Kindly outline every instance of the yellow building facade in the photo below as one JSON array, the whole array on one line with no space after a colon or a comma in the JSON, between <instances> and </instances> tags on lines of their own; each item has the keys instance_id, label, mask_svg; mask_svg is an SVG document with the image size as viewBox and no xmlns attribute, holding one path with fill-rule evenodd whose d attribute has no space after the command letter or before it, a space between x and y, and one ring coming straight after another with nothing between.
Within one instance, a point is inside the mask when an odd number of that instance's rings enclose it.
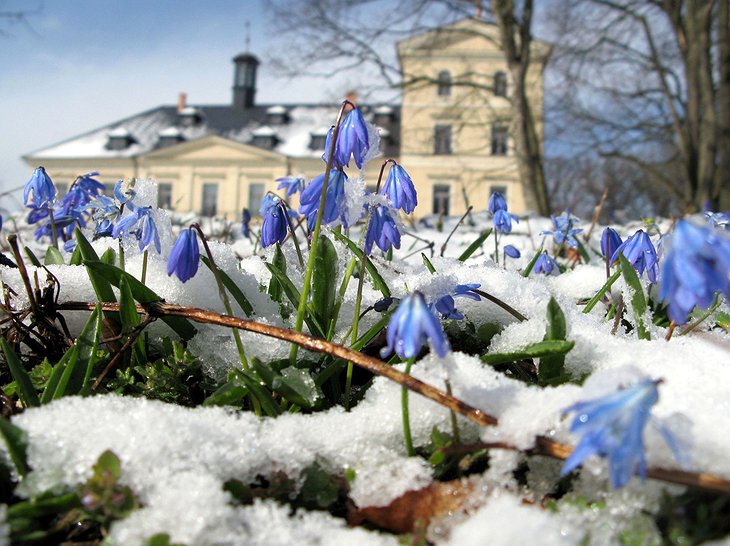
<instances>
[{"instance_id":1,"label":"yellow building facade","mask_svg":"<svg viewBox=\"0 0 730 546\"><path fill-rule=\"evenodd\" d=\"M255 103L257 59L247 53L234 58L233 100L230 105L188 105L183 94L176 105L159 107L24 156L31 169L42 164L61 188L81 173L96 171L107 185L126 178L154 178L159 184L159 205L174 210L238 219L244 207L256 212L266 191L276 191L276 178L291 175L310 179L322 173L325 134L337 115L338 105L259 105ZM494 25L473 17L408 39L397 44L404 82L401 105L358 105L380 134L381 157L370 162L364 172L367 185L374 188L382 159L393 158L405 167L417 188L419 204L413 216L463 214L469 202L477 210L485 209L490 192L499 190L506 195L511 211L525 212L525 197L518 178L510 128L510 81ZM548 49L538 43L534 52L535 66L528 74L530 96L537 120L542 117L542 68Z\"/></svg>"}]
</instances>

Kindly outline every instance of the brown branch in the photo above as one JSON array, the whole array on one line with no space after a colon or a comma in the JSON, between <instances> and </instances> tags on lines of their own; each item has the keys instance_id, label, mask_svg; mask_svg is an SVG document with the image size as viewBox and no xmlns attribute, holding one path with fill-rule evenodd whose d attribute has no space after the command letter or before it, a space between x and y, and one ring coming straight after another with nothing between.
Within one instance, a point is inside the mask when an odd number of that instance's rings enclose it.
<instances>
[{"instance_id":1,"label":"brown branch","mask_svg":"<svg viewBox=\"0 0 730 546\"><path fill-rule=\"evenodd\" d=\"M223 315L198 308L187 307L159 302L154 302L137 307L139 313L147 313L150 317L177 316L201 323L212 324L254 332L296 344L303 348L316 352L328 354L349 361L373 373L387 378L463 416L481 426L498 425L497 418L467 404L456 398L398 370L377 359L339 345L301 333L286 329L235 317ZM730 495L730 480L712 474L654 467L647 470L647 476L653 479L694 487ZM535 447L526 452L543 455L565 461L574 448L570 445L561 443L542 436L537 436ZM58 310L93 310L97 303L69 302L58 306ZM525 451L507 443L496 443L483 446L521 451ZM100 303L104 311L119 311L119 303Z\"/></svg>"}]
</instances>

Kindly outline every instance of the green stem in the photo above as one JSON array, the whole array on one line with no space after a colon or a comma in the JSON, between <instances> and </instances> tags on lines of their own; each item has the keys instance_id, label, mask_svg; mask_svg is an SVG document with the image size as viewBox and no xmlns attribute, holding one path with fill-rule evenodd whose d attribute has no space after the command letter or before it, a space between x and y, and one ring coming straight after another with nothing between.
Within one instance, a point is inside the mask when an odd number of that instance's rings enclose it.
<instances>
[{"instance_id":1,"label":"green stem","mask_svg":"<svg viewBox=\"0 0 730 546\"><path fill-rule=\"evenodd\" d=\"M716 294L714 301L710 308L708 309L693 323L684 328L679 334L681 336L685 335L689 333L695 329L703 322L708 318L719 308L723 301L723 299Z\"/></svg>"},{"instance_id":2,"label":"green stem","mask_svg":"<svg viewBox=\"0 0 730 546\"><path fill-rule=\"evenodd\" d=\"M324 175L321 197L320 198L319 207L312 237L312 241L306 269L305 270L303 282L294 330L298 333L302 331L308 300L315 259L317 254L317 250L326 200L326 196L330 175L332 168L332 162L339 133L341 121L344 114L345 108L348 104L354 107L349 101L344 101L338 115L333 131L328 158ZM298 349L298 345L293 344L290 353L290 360L292 364L296 363Z\"/></svg>"},{"instance_id":3,"label":"green stem","mask_svg":"<svg viewBox=\"0 0 730 546\"><path fill-rule=\"evenodd\" d=\"M120 269L125 272L125 258L124 249L120 238L119 241L119 247L118 245L119 251L119 259Z\"/></svg>"},{"instance_id":4,"label":"green stem","mask_svg":"<svg viewBox=\"0 0 730 546\"><path fill-rule=\"evenodd\" d=\"M290 235L293 241L300 265L300 267L304 268L304 264L303 257L293 223L292 222L291 217L288 213L290 209L289 204L284 202L285 211L282 211L286 214L286 218L290 233Z\"/></svg>"},{"instance_id":5,"label":"green stem","mask_svg":"<svg viewBox=\"0 0 730 546\"><path fill-rule=\"evenodd\" d=\"M402 413L404 437L406 449L409 456L415 456L416 454L413 445L410 424L409 413L408 390L404 385L402 388L401 395ZM416 357L410 357L407 361L404 373L408 375Z\"/></svg>"},{"instance_id":6,"label":"green stem","mask_svg":"<svg viewBox=\"0 0 730 546\"><path fill-rule=\"evenodd\" d=\"M499 234L495 228L494 236L495 242L495 261L496 265L499 265L499 251L498 253L499 246L498 242L499 238Z\"/></svg>"},{"instance_id":7,"label":"green stem","mask_svg":"<svg viewBox=\"0 0 730 546\"><path fill-rule=\"evenodd\" d=\"M453 409L450 409L450 414L452 430L452 435L456 444L461 444L460 433L458 426L458 423L456 414ZM450 381L446 378L445 383L446 392L450 396L452 396L452 390Z\"/></svg>"},{"instance_id":8,"label":"green stem","mask_svg":"<svg viewBox=\"0 0 730 546\"><path fill-rule=\"evenodd\" d=\"M55 221L53 215L53 205L51 205L49 209L49 215L51 227L51 232L52 244L54 248L58 249L58 239L56 229Z\"/></svg>"},{"instance_id":9,"label":"green stem","mask_svg":"<svg viewBox=\"0 0 730 546\"><path fill-rule=\"evenodd\" d=\"M140 279L143 284L145 283L147 270L148 260L148 250L145 250L143 254L142 270L141 275L141 279Z\"/></svg>"},{"instance_id":10,"label":"green stem","mask_svg":"<svg viewBox=\"0 0 730 546\"><path fill-rule=\"evenodd\" d=\"M620 268L616 268L618 269L608 278L606 282L596 294L591 299L586 306L582 312L586 314L589 313L602 298L605 294L618 279L621 274Z\"/></svg>"}]
</instances>

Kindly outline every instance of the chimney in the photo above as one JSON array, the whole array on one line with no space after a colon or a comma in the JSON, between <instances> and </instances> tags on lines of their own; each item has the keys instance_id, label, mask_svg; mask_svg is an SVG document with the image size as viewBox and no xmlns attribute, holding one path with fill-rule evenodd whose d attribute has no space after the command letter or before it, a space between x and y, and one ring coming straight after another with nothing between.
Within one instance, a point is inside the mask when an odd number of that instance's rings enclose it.
<instances>
[{"instance_id":1,"label":"chimney","mask_svg":"<svg viewBox=\"0 0 730 546\"><path fill-rule=\"evenodd\" d=\"M256 75L257 67L260 63L256 57L247 53L236 56L233 60L234 64L233 107L234 110L242 110L253 107L256 88Z\"/></svg>"},{"instance_id":2,"label":"chimney","mask_svg":"<svg viewBox=\"0 0 730 546\"><path fill-rule=\"evenodd\" d=\"M187 96L186 93L182 92L178 95L177 110L178 112L182 112L186 107L186 100Z\"/></svg>"}]
</instances>

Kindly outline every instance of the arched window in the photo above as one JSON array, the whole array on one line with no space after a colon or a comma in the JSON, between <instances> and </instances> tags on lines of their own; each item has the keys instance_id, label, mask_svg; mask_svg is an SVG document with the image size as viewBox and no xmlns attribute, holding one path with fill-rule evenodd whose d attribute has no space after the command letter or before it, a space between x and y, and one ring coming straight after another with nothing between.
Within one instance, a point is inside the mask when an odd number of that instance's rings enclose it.
<instances>
[{"instance_id":1,"label":"arched window","mask_svg":"<svg viewBox=\"0 0 730 546\"><path fill-rule=\"evenodd\" d=\"M444 70L439 73L437 78L438 92L438 96L451 96L451 89L452 81L450 71Z\"/></svg>"},{"instance_id":2,"label":"arched window","mask_svg":"<svg viewBox=\"0 0 730 546\"><path fill-rule=\"evenodd\" d=\"M501 71L495 73L494 78L493 86L494 90L494 95L496 96L507 97L507 77L505 73Z\"/></svg>"}]
</instances>

